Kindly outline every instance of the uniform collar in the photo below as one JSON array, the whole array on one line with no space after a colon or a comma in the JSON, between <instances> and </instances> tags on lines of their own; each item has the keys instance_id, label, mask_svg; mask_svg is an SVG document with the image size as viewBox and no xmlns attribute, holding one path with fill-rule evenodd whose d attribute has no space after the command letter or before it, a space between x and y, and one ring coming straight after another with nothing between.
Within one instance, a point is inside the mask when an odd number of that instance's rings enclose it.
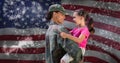
<instances>
[{"instance_id":1,"label":"uniform collar","mask_svg":"<svg viewBox=\"0 0 120 63\"><path fill-rule=\"evenodd\" d=\"M58 25L59 24L55 23L52 19L50 22L50 25L56 25L54 24Z\"/></svg>"}]
</instances>

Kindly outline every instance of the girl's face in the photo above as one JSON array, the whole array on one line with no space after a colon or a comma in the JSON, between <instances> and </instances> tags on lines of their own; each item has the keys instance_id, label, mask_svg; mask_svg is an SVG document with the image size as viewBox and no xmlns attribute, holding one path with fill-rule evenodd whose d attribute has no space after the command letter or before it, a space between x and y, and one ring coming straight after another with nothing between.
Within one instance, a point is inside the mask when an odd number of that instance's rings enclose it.
<instances>
[{"instance_id":1,"label":"girl's face","mask_svg":"<svg viewBox=\"0 0 120 63\"><path fill-rule=\"evenodd\" d=\"M74 12L73 15L73 20L75 21L76 25L81 25L82 21L82 17L77 15L77 12Z\"/></svg>"}]
</instances>

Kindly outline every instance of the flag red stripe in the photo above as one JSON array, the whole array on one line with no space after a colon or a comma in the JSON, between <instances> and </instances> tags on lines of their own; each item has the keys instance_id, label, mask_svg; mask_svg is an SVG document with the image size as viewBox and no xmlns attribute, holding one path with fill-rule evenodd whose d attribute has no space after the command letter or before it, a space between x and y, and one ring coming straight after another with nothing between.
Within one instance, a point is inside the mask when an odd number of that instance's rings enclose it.
<instances>
[{"instance_id":1,"label":"flag red stripe","mask_svg":"<svg viewBox=\"0 0 120 63\"><path fill-rule=\"evenodd\" d=\"M23 53L32 54L36 54L45 53L45 48L44 47L42 48L35 48L37 49L33 48L31 49L25 48L27 49L23 48L24 51L21 50L16 48L6 48L5 51L9 52L9 50L17 49L10 53L17 53L15 52L19 53ZM112 57L116 59L118 62L120 60L120 59L119 59L115 56L110 53L105 51L102 49L95 46L89 45L87 45L87 49L89 50L93 50L101 52L108 54ZM0 48L0 53L6 53L2 50L5 48ZM34 51L36 52L33 52Z\"/></svg>"},{"instance_id":2,"label":"flag red stripe","mask_svg":"<svg viewBox=\"0 0 120 63\"><path fill-rule=\"evenodd\" d=\"M13 53L26 54L38 54L45 53L45 47L37 48L14 48L16 47L12 48L6 48L0 47L0 53L11 53L9 52Z\"/></svg>"},{"instance_id":3,"label":"flag red stripe","mask_svg":"<svg viewBox=\"0 0 120 63\"><path fill-rule=\"evenodd\" d=\"M120 59L113 54L112 54L109 52L108 52L101 48L94 45L91 45L87 44L87 48L86 46L87 50L92 50L104 53L109 55L113 58L118 62L120 61Z\"/></svg>"},{"instance_id":4,"label":"flag red stripe","mask_svg":"<svg viewBox=\"0 0 120 63\"><path fill-rule=\"evenodd\" d=\"M95 35L92 35L93 39L100 42L105 44L109 46L111 46L116 49L120 50L120 46L119 42L114 41L109 39L107 39L103 37ZM9 37L13 37L11 36L6 36ZM2 37L3 36L0 37L1 39ZM35 39L38 40L40 39ZM43 34L42 36L44 36ZM33 37L33 39L34 39L34 38ZM6 38L6 40L7 40L7 39Z\"/></svg>"},{"instance_id":5,"label":"flag red stripe","mask_svg":"<svg viewBox=\"0 0 120 63\"><path fill-rule=\"evenodd\" d=\"M108 54L114 58L118 61L120 60L116 56L112 55L112 54L103 50L102 49L95 46L92 46L92 45L87 45L87 50L95 50L95 51L99 51L100 52L106 53ZM42 51L46 49L43 48ZM19 51L17 53L22 53ZM24 49L25 51L24 52L26 52L26 49ZM15 53L15 51L11 53ZM34 51L34 50L31 50L31 51ZM40 54L41 52L39 52ZM31 53L30 51L29 52ZM45 51L43 52L44 53ZM1 49L1 48L0 48ZM41 50L40 51L41 51ZM28 54L28 53L27 53Z\"/></svg>"},{"instance_id":6,"label":"flag red stripe","mask_svg":"<svg viewBox=\"0 0 120 63\"><path fill-rule=\"evenodd\" d=\"M120 34L120 27L118 27L111 25L99 22L94 21L96 22L94 22L95 27L99 28L110 31L114 33Z\"/></svg>"},{"instance_id":7,"label":"flag red stripe","mask_svg":"<svg viewBox=\"0 0 120 63\"><path fill-rule=\"evenodd\" d=\"M97 1L108 2L119 3L120 5L120 0L95 0Z\"/></svg>"},{"instance_id":8,"label":"flag red stripe","mask_svg":"<svg viewBox=\"0 0 120 63\"><path fill-rule=\"evenodd\" d=\"M26 40L27 41L26 38L31 38L30 40L34 40L34 41L37 40L38 41L38 40L45 40L45 35L43 34L43 35L29 35L29 36L27 36L25 35L25 36L22 36L22 35L0 35L0 39L2 41L2 40L15 40L16 41L16 40L19 40L20 41L20 40ZM28 41L29 41L29 40Z\"/></svg>"},{"instance_id":9,"label":"flag red stripe","mask_svg":"<svg viewBox=\"0 0 120 63\"><path fill-rule=\"evenodd\" d=\"M94 26L98 28L99 28L110 31L114 33L120 34L120 27L118 27L111 25L99 22L95 21L94 22ZM73 18L71 16L67 15L65 20L69 21L74 23Z\"/></svg>"},{"instance_id":10,"label":"flag red stripe","mask_svg":"<svg viewBox=\"0 0 120 63\"><path fill-rule=\"evenodd\" d=\"M84 61L87 62L100 63L109 63L101 59L96 57L86 56L85 57Z\"/></svg>"},{"instance_id":11,"label":"flag red stripe","mask_svg":"<svg viewBox=\"0 0 120 63\"><path fill-rule=\"evenodd\" d=\"M108 39L105 38L97 35L91 35L92 39L99 42L109 46L110 47L112 47L118 50L120 50L120 43L112 40Z\"/></svg>"},{"instance_id":12,"label":"flag red stripe","mask_svg":"<svg viewBox=\"0 0 120 63\"><path fill-rule=\"evenodd\" d=\"M16 60L4 59L0 59L0 63L45 63L45 60L34 61L30 60L18 60L20 59Z\"/></svg>"},{"instance_id":13,"label":"flag red stripe","mask_svg":"<svg viewBox=\"0 0 120 63\"><path fill-rule=\"evenodd\" d=\"M66 15L66 16L65 20L75 23L73 20L73 17L69 15Z\"/></svg>"},{"instance_id":14,"label":"flag red stripe","mask_svg":"<svg viewBox=\"0 0 120 63\"><path fill-rule=\"evenodd\" d=\"M70 10L74 10L81 9L81 8L91 13L95 13L103 15L112 16L113 17L120 18L120 12L118 11L107 10L102 8L89 7L87 6L77 5L63 4L62 4L65 9Z\"/></svg>"},{"instance_id":15,"label":"flag red stripe","mask_svg":"<svg viewBox=\"0 0 120 63\"><path fill-rule=\"evenodd\" d=\"M111 57L115 58L116 60L119 61L119 59L115 56L110 53L105 51L100 48L97 47L96 46L92 46L92 45L87 45L87 50L95 50L95 51L103 52L103 53L106 53L109 54ZM43 48L42 50L39 50L42 51L43 54L45 51L44 52L45 48ZM22 53L21 51L18 50L18 52L17 53ZM34 51L34 50L30 50L29 53L26 54L28 54L31 53L30 51ZM11 53L15 53L16 52L16 50L14 52ZM24 52L26 52L26 49L24 49L25 51ZM41 53L41 52L38 53L37 54ZM32 53L33 55L34 53ZM1 50L1 47L0 50ZM28 52L28 49L27 52ZM8 50L10 50L8 49ZM36 53L35 53L36 54Z\"/></svg>"}]
</instances>

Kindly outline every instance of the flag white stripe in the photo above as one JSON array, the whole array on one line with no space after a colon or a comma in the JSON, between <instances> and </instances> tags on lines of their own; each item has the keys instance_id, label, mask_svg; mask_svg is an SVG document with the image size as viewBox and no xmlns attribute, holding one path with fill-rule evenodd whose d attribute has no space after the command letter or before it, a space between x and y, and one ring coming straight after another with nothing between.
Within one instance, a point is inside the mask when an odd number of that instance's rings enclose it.
<instances>
[{"instance_id":1,"label":"flag white stripe","mask_svg":"<svg viewBox=\"0 0 120 63\"><path fill-rule=\"evenodd\" d=\"M109 31L98 28L95 27L95 35L101 36L106 38L112 40L116 41L120 43L120 35L117 34Z\"/></svg>"},{"instance_id":2,"label":"flag white stripe","mask_svg":"<svg viewBox=\"0 0 120 63\"><path fill-rule=\"evenodd\" d=\"M120 35L117 34L109 31L98 28L95 28L96 32L95 31L95 35L101 36L114 41L120 42L120 41L119 38L120 40ZM67 21L66 20L64 26L65 26L72 29L71 27L75 28L73 27L75 27L75 23ZM68 24L69 24L69 25L68 26Z\"/></svg>"},{"instance_id":3,"label":"flag white stripe","mask_svg":"<svg viewBox=\"0 0 120 63\"><path fill-rule=\"evenodd\" d=\"M101 15L102 14L89 13L89 16L93 18L94 21L103 23L111 25L118 27L120 27L120 19L118 18L113 17L109 16ZM70 10L66 10L66 13L67 11L69 15L72 16L74 11Z\"/></svg>"},{"instance_id":4,"label":"flag white stripe","mask_svg":"<svg viewBox=\"0 0 120 63\"><path fill-rule=\"evenodd\" d=\"M101 8L109 10L118 11L120 11L120 4L109 2L95 1L91 0L93 1L89 0L85 1L87 0L74 0L76 1L72 0L62 0L62 4L66 4L77 5L87 6L90 7ZM89 3L88 4L88 2L89 2Z\"/></svg>"},{"instance_id":5,"label":"flag white stripe","mask_svg":"<svg viewBox=\"0 0 120 63\"><path fill-rule=\"evenodd\" d=\"M45 40L37 41L31 41L33 40L29 41L23 41L25 40L21 41L0 41L0 47L7 48L38 48L45 47Z\"/></svg>"},{"instance_id":6,"label":"flag white stripe","mask_svg":"<svg viewBox=\"0 0 120 63\"><path fill-rule=\"evenodd\" d=\"M113 52L117 52L120 53L120 51L117 50L111 47L110 48L109 50L108 47L110 47L106 45L99 42L97 42L93 40L92 40L88 42L88 44L93 45L95 45L101 47L105 50L112 53L113 54L114 54L118 57L120 58L120 55L116 53ZM21 46L22 48L28 48L35 47L35 48L44 47L45 45L45 41L41 41L43 42L38 42L39 44L39 45L32 46L31 42L29 45L28 43L29 47L28 47L24 45L23 46L23 47L22 46L21 44ZM19 45L12 45L8 46L10 42L11 42L15 43L13 42L18 43L15 41L6 41L5 44L8 44L7 47L12 47L12 48L16 46L18 46L20 49ZM2 42L0 42L0 44L2 44ZM20 42L23 43L24 44L24 42ZM0 45L1 48L2 45ZM4 44L3 48L5 46ZM34 41L35 42L36 42L38 41ZM28 40L27 42L29 42Z\"/></svg>"},{"instance_id":7,"label":"flag white stripe","mask_svg":"<svg viewBox=\"0 0 120 63\"><path fill-rule=\"evenodd\" d=\"M40 54L21 54L15 53L17 54L9 53L11 54L4 53L0 53L0 59L5 59L18 60L45 60L45 54L44 53Z\"/></svg>"},{"instance_id":8,"label":"flag white stripe","mask_svg":"<svg viewBox=\"0 0 120 63\"><path fill-rule=\"evenodd\" d=\"M115 59L108 55L104 53L99 52L90 50L87 50L85 54L85 56L91 56L96 57L108 62L109 63L117 63L117 61ZM113 60L110 60L111 59Z\"/></svg>"},{"instance_id":9,"label":"flag white stripe","mask_svg":"<svg viewBox=\"0 0 120 63\"><path fill-rule=\"evenodd\" d=\"M111 53L117 57L120 58L120 53L119 55L120 51L106 45L97 41L89 39L88 42L89 45L91 45L99 47L106 51Z\"/></svg>"},{"instance_id":10,"label":"flag white stripe","mask_svg":"<svg viewBox=\"0 0 120 63\"><path fill-rule=\"evenodd\" d=\"M0 35L37 35L35 34L39 35L37 34L41 35L39 34L45 34L46 30L47 29L36 28L32 28L22 29L10 28L1 28L0 31Z\"/></svg>"},{"instance_id":11,"label":"flag white stripe","mask_svg":"<svg viewBox=\"0 0 120 63\"><path fill-rule=\"evenodd\" d=\"M109 16L102 15L98 14L90 13L90 16L95 20L93 21L100 22L111 25L118 27L120 27L120 19L118 18L116 18Z\"/></svg>"},{"instance_id":12,"label":"flag white stripe","mask_svg":"<svg viewBox=\"0 0 120 63\"><path fill-rule=\"evenodd\" d=\"M120 42L119 38L120 39L119 35L115 33L106 30L103 30L103 29L98 29L98 28L95 28L97 32L95 32L96 35L102 36L109 39L111 39L118 42ZM64 24L66 27L71 28L71 29L75 27L75 23L70 22L66 21L64 22ZM23 29L22 30L21 29L16 29L14 28L12 30L18 30L18 31L23 31ZM42 30L41 31L36 31L36 33L35 34L37 34L38 33L39 34L39 32L42 32ZM12 34L15 35L15 33L9 33L11 36ZM24 34L30 33L29 32L25 32ZM5 29L6 30L8 29L8 30L10 30L10 28ZM23 33L21 34L19 33L19 35L22 35ZM0 31L4 30L4 29L2 29ZM45 33L42 33L45 34ZM71 27L73 27L71 28ZM40 33L40 34L42 34ZM106 34L108 34L106 35ZM29 29L30 30L30 29ZM32 29L31 29L32 30ZM30 34L31 35L31 34ZM31 40L32 40L32 39Z\"/></svg>"}]
</instances>

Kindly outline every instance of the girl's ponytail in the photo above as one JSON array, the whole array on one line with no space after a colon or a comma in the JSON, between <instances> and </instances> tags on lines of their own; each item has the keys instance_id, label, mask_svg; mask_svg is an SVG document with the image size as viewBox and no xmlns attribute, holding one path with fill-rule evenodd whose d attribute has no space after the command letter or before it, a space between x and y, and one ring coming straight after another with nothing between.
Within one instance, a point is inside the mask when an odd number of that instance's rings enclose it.
<instances>
[{"instance_id":1,"label":"girl's ponytail","mask_svg":"<svg viewBox=\"0 0 120 63\"><path fill-rule=\"evenodd\" d=\"M94 27L94 23L93 19L89 17L87 21L87 25L90 33L93 34L95 31Z\"/></svg>"}]
</instances>

